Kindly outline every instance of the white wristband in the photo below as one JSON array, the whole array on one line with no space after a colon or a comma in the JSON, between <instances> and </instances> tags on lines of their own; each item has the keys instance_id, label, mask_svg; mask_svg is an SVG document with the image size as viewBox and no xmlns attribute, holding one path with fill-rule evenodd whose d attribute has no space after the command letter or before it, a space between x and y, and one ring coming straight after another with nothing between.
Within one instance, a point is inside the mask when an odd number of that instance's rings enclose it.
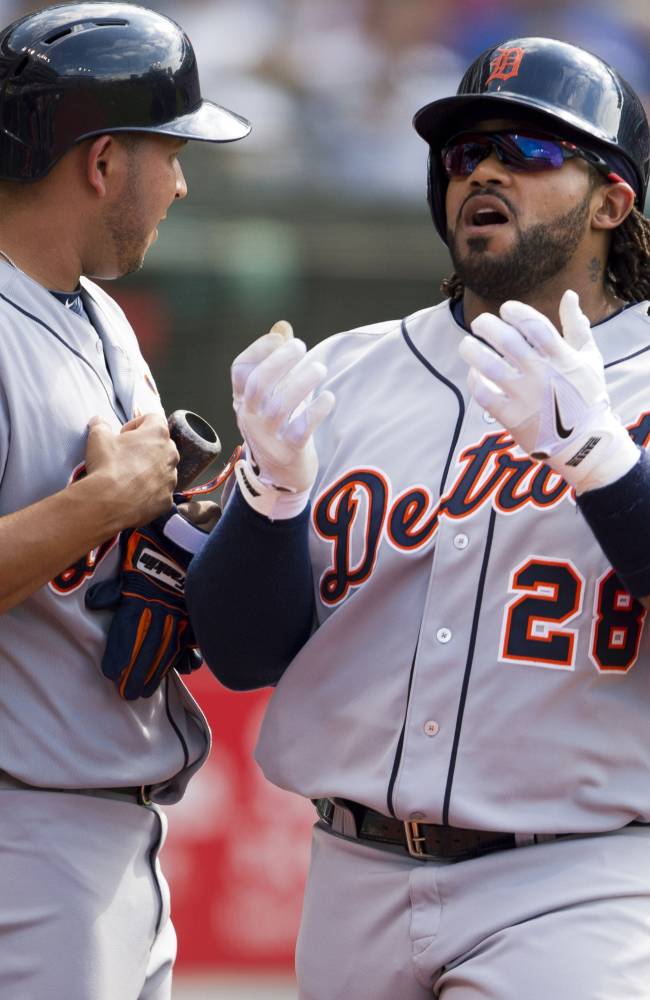
<instances>
[{"instance_id":1,"label":"white wristband","mask_svg":"<svg viewBox=\"0 0 650 1000\"><path fill-rule=\"evenodd\" d=\"M252 509L272 520L281 520L288 519L298 516L306 507L309 501L310 491L293 492L279 488L263 482L255 472L247 459L242 459L235 465L235 476L241 492L246 501Z\"/></svg>"},{"instance_id":2,"label":"white wristband","mask_svg":"<svg viewBox=\"0 0 650 1000\"><path fill-rule=\"evenodd\" d=\"M181 548L190 553L195 554L200 551L210 535L195 526L180 514L174 513L166 522L163 528L163 534Z\"/></svg>"},{"instance_id":3,"label":"white wristband","mask_svg":"<svg viewBox=\"0 0 650 1000\"><path fill-rule=\"evenodd\" d=\"M574 436L571 445L562 451L554 454L549 464L562 474L566 481L575 488L577 495L607 486L621 478L638 462L639 450L626 429L615 414L607 410L599 424L588 430Z\"/></svg>"}]
</instances>

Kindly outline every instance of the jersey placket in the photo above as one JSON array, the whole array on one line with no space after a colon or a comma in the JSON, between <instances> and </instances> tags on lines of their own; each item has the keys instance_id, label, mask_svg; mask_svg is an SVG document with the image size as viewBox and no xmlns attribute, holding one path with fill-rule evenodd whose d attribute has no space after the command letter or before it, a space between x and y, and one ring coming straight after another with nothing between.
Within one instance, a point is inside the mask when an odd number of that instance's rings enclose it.
<instances>
[{"instance_id":1,"label":"jersey placket","mask_svg":"<svg viewBox=\"0 0 650 1000\"><path fill-rule=\"evenodd\" d=\"M437 528L427 596L413 672L401 759L392 797L392 809L398 816L417 820L424 817L451 824L450 809L456 756L462 736L462 723L465 704L470 692L476 633L481 608L482 586L489 557L494 513L491 503L484 503L468 517L454 518L442 514ZM450 470L448 485L455 481L461 468L460 457L464 449L488 430L482 411L471 402L465 413L460 437Z\"/></svg>"}]
</instances>

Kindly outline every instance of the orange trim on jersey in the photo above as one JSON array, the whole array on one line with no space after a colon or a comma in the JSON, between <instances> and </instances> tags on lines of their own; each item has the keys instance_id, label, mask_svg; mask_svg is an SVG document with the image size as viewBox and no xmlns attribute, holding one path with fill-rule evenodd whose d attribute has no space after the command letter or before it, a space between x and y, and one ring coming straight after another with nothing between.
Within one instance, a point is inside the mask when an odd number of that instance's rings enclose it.
<instances>
[{"instance_id":1,"label":"orange trim on jersey","mask_svg":"<svg viewBox=\"0 0 650 1000\"><path fill-rule=\"evenodd\" d=\"M605 587L617 575L610 569L601 575L596 582L593 611L594 616L591 630L589 656L599 673L624 675L630 671L637 661L647 613L647 609L621 586L615 589L613 597L613 608L607 609L603 608ZM621 663L605 663L598 651L601 628L608 628L605 640L605 649L618 655L627 645L632 627L636 633L633 646L626 660ZM613 621L613 616L627 616L628 621Z\"/></svg>"},{"instance_id":2,"label":"orange trim on jersey","mask_svg":"<svg viewBox=\"0 0 650 1000\"><path fill-rule=\"evenodd\" d=\"M641 447L647 447L650 442L650 412L646 411L640 415L638 419L633 423L625 426L633 438L634 442ZM648 424L648 430L642 437L640 433L634 434L635 430L639 433L644 424Z\"/></svg>"},{"instance_id":3,"label":"orange trim on jersey","mask_svg":"<svg viewBox=\"0 0 650 1000\"><path fill-rule=\"evenodd\" d=\"M400 551L414 551L423 547L431 541L438 528L440 504L434 505L432 492L426 486L417 485L401 492L392 503L386 520L388 540L393 547ZM414 495L412 500L405 509L400 519L400 524L405 535L411 538L423 530L423 537L413 545L403 545L396 538L394 532L398 505L410 495ZM421 513L407 526L408 521L418 508L418 497L422 498L423 503Z\"/></svg>"},{"instance_id":4,"label":"orange trim on jersey","mask_svg":"<svg viewBox=\"0 0 650 1000\"><path fill-rule=\"evenodd\" d=\"M459 461L465 465L457 476L449 490L441 499L440 508L446 517L453 520L463 519L487 502L502 482L504 470L496 468L484 478L485 471L490 462L497 466L496 459L501 452L509 451L515 445L507 431L496 434L486 434L477 444L466 447L459 457ZM460 514L454 514L449 511L447 503L452 500L470 469L474 480L463 501L465 508ZM479 451L485 442L493 437L495 446L500 446L488 452L481 461L476 470L471 467L477 457L469 452ZM484 490L484 496L476 496ZM511 442L505 448L506 442Z\"/></svg>"},{"instance_id":5,"label":"orange trim on jersey","mask_svg":"<svg viewBox=\"0 0 650 1000\"><path fill-rule=\"evenodd\" d=\"M515 507L504 506L501 502L501 496L514 472L497 485L492 505L498 512L507 516L514 516L525 506L530 506L538 510L550 510L563 501L571 489L560 476L543 463L531 461L531 468L523 477L513 494L521 502ZM537 487L542 497L548 497L547 501L535 498L534 492ZM528 491L528 495L518 496L520 487ZM548 480L554 481L553 485L548 487ZM575 495L572 490L573 496L575 503ZM553 499L553 493L557 493Z\"/></svg>"},{"instance_id":6,"label":"orange trim on jersey","mask_svg":"<svg viewBox=\"0 0 650 1000\"><path fill-rule=\"evenodd\" d=\"M500 501L501 495L512 479L516 477L518 469L514 467L504 470L502 477L496 487L493 502L493 507L505 515L514 515L525 505L532 502L531 491L531 484L537 473L534 463L530 463L530 467L521 476L519 481L511 492L512 497L516 502L516 506L510 507L503 506Z\"/></svg>"},{"instance_id":7,"label":"orange trim on jersey","mask_svg":"<svg viewBox=\"0 0 650 1000\"><path fill-rule=\"evenodd\" d=\"M437 530L440 518L445 516L451 523L467 519L488 503L500 515L512 516L528 506L538 510L550 510L565 500L575 505L575 492L548 466L524 455L507 431L485 432L478 443L464 447L456 463L458 471L451 486L436 505L428 488L419 484L404 489L393 500L389 476L376 468L347 469L330 485L321 489L313 504L312 523L317 536L330 546L330 562L319 578L319 592L324 603L332 607L345 598L350 590L366 582L374 569L384 537L395 550L403 552L418 551L429 543ZM363 562L351 567L351 536L358 528L359 510L358 487L362 487L370 499L365 526L365 544L362 561L373 555L364 576L342 583L342 595L329 600L324 594L331 578L330 590L338 592L336 574L353 577ZM372 497L369 485L354 477L365 475L382 483L385 491L376 534L374 551L370 553L371 518L373 514ZM414 537L426 527L422 537L412 545L402 544L395 536L400 525L406 538ZM647 420L650 434L650 410L640 416L628 429L640 428ZM411 493L414 500L397 516L397 507ZM420 516L416 515L418 499L429 501ZM320 531L318 517L333 530ZM531 636L530 641L551 641L539 636ZM518 479L508 494L512 478ZM322 506L325 497L329 497L326 508Z\"/></svg>"},{"instance_id":8,"label":"orange trim on jersey","mask_svg":"<svg viewBox=\"0 0 650 1000\"><path fill-rule=\"evenodd\" d=\"M534 629L537 624L565 625L581 612L584 586L584 579L572 563L565 560L554 560L546 557L534 556L512 571L509 588L510 592L524 591L523 596L514 598L505 606L500 648L500 659L511 662L560 668L574 668L577 629L548 629L542 634L535 634ZM542 615L536 610L526 617L525 641L541 645L539 655L522 656L508 651L513 631L513 615L528 602L547 602L551 605L557 604L562 584L552 580L543 580L543 566L565 569L571 576L575 585L570 609L562 614ZM563 658L542 655L543 646L548 644L561 637L567 641L567 652ZM531 567L540 567L540 579L531 584L521 583L521 576Z\"/></svg>"},{"instance_id":9,"label":"orange trim on jersey","mask_svg":"<svg viewBox=\"0 0 650 1000\"><path fill-rule=\"evenodd\" d=\"M608 643L608 648L612 650L624 649L627 642L627 637L629 632L628 628L622 628L611 628Z\"/></svg>"},{"instance_id":10,"label":"orange trim on jersey","mask_svg":"<svg viewBox=\"0 0 650 1000\"><path fill-rule=\"evenodd\" d=\"M550 496L556 491L562 482L564 482L564 488L554 503L565 497L566 493L570 488L568 484L563 481L561 475L548 466L544 463L538 463L538 468L533 478L537 480L538 476L540 480L539 491L544 496ZM543 506L547 509L548 505L540 504L531 496L531 502L536 506Z\"/></svg>"},{"instance_id":11,"label":"orange trim on jersey","mask_svg":"<svg viewBox=\"0 0 650 1000\"><path fill-rule=\"evenodd\" d=\"M346 598L351 588L358 588L369 578L375 567L386 518L386 513L391 490L391 485L386 475L379 470L369 467L348 471L324 491L313 506L312 523L316 534L325 541L333 544L333 557L329 565L322 573L319 579L319 592L322 602L329 606L335 606ZM328 493L332 493L325 510L325 516L328 523L335 525L337 521L336 516L332 516L332 511L337 511L344 500L347 501L350 518L344 541L345 549L344 563L346 581L341 594L330 600L327 595L328 584L324 582L326 577L334 575L332 582L335 586L340 565L339 558L341 539L339 535L328 535L321 531L316 518L321 508L321 499ZM359 506L359 501L355 495L358 488L364 489L368 500L368 508L365 527L363 552L355 567L351 565L351 552L352 536ZM363 480L349 477L360 476L364 474L373 477L382 483L383 489L383 500L379 524L377 528L377 540L371 553L370 536L374 500L371 488ZM371 556L367 570L362 576L355 576L367 560ZM337 492L340 483L341 489Z\"/></svg>"},{"instance_id":12,"label":"orange trim on jersey","mask_svg":"<svg viewBox=\"0 0 650 1000\"><path fill-rule=\"evenodd\" d=\"M49 582L48 586L52 591L61 596L67 596L74 593L88 581L95 573L98 567L119 541L120 535L118 534L90 552Z\"/></svg>"}]
</instances>

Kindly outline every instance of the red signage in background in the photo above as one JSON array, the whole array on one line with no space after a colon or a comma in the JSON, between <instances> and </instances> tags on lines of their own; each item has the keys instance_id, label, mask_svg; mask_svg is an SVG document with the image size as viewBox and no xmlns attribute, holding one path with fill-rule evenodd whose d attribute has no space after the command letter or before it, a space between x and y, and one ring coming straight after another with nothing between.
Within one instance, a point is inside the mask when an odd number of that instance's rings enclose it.
<instances>
[{"instance_id":1,"label":"red signage in background","mask_svg":"<svg viewBox=\"0 0 650 1000\"><path fill-rule=\"evenodd\" d=\"M294 952L315 812L311 804L268 783L253 759L253 750L269 692L234 693L223 689L205 667L192 676L189 686L208 717L213 733L213 750L207 763L192 780L181 803L166 809L170 831L160 859L171 888L172 914L179 938L178 969L184 971L293 970Z\"/></svg>"}]
</instances>

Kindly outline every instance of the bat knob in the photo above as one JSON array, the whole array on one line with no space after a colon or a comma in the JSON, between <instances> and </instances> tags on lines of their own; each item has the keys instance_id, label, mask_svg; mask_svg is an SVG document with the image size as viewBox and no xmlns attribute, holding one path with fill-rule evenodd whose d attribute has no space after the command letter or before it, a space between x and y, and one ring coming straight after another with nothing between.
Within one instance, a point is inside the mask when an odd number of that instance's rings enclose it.
<instances>
[{"instance_id":1,"label":"bat knob","mask_svg":"<svg viewBox=\"0 0 650 1000\"><path fill-rule=\"evenodd\" d=\"M177 470L177 489L182 490L189 486L221 453L221 444L214 428L204 419L194 412L186 410L175 410L168 419L169 433L179 452L180 458Z\"/></svg>"}]
</instances>

